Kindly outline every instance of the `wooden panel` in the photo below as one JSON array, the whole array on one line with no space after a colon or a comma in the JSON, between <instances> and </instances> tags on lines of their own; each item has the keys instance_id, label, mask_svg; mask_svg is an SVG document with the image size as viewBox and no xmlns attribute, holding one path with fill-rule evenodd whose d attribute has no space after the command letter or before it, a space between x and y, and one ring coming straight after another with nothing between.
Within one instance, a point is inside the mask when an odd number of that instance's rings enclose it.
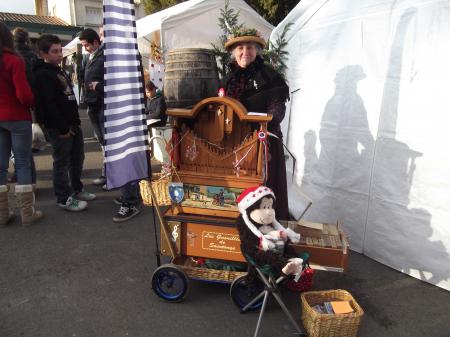
<instances>
[{"instance_id":1,"label":"wooden panel","mask_svg":"<svg viewBox=\"0 0 450 337\"><path fill-rule=\"evenodd\" d=\"M200 257L244 262L245 260L241 253L239 236L236 228L192 223L185 223L185 233L181 233L185 236L182 242L182 253L185 255Z\"/></svg>"},{"instance_id":2,"label":"wooden panel","mask_svg":"<svg viewBox=\"0 0 450 337\"><path fill-rule=\"evenodd\" d=\"M169 230L169 235L175 244L174 245L175 252L180 255L181 249L181 231L182 223L178 221L167 221L168 226ZM167 256L171 256L170 251L170 249L161 228L160 239L161 237L161 254Z\"/></svg>"},{"instance_id":3,"label":"wooden panel","mask_svg":"<svg viewBox=\"0 0 450 337\"><path fill-rule=\"evenodd\" d=\"M177 172L177 173L183 183L196 184L200 185L221 186L239 188L245 189L246 188L262 184L263 180L262 176L247 177L243 176L237 177L236 175L232 175L208 174L181 170Z\"/></svg>"},{"instance_id":4,"label":"wooden panel","mask_svg":"<svg viewBox=\"0 0 450 337\"><path fill-rule=\"evenodd\" d=\"M173 231L175 224L181 223L181 240L176 241L176 249L180 249L181 244L181 254L187 256L210 258L234 261L245 261L240 251L240 242L238 232L234 224L234 219L230 218L226 218L214 217L206 215L198 215L176 214L173 209L169 209L164 216L168 221L171 231ZM339 248L319 247L311 245L299 244L290 244L288 249L298 254L302 252L307 251L310 255L310 262L319 266L337 268L346 271L348 267L348 242L339 225L339 234L343 245ZM169 255L168 248L165 254ZM162 244L162 250L166 247Z\"/></svg>"},{"instance_id":5,"label":"wooden panel","mask_svg":"<svg viewBox=\"0 0 450 337\"><path fill-rule=\"evenodd\" d=\"M227 211L223 210L215 209L202 208L188 207L178 204L175 207L174 212L177 214L183 213L192 214L205 215L219 217L224 217L237 219L239 215L239 211Z\"/></svg>"}]
</instances>

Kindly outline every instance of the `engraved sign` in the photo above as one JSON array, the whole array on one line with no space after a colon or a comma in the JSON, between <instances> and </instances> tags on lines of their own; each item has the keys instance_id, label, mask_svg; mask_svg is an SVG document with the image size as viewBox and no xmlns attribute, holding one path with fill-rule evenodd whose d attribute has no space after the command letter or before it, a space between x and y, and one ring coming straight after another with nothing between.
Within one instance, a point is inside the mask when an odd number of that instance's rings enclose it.
<instances>
[{"instance_id":1,"label":"engraved sign","mask_svg":"<svg viewBox=\"0 0 450 337\"><path fill-rule=\"evenodd\" d=\"M221 252L241 254L240 247L240 240L238 234L224 233L209 231L202 231L202 250L208 250Z\"/></svg>"}]
</instances>

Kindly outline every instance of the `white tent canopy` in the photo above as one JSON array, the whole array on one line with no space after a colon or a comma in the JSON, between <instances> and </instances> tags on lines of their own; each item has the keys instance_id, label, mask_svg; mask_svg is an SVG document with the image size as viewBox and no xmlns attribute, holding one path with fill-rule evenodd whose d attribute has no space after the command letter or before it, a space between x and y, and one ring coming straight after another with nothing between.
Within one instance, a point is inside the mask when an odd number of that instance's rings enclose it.
<instances>
[{"instance_id":1,"label":"white tent canopy","mask_svg":"<svg viewBox=\"0 0 450 337\"><path fill-rule=\"evenodd\" d=\"M142 56L148 58L150 53L150 44L153 43L161 48L164 52L172 49L185 48L211 48L211 43L219 44L219 37L222 33L218 25L218 20L221 15L220 10L224 8L225 4L225 0L191 0L186 1L140 19L136 21L136 26L138 41L138 46ZM271 32L274 27L263 18L247 4L242 0L229 0L229 6L239 13L239 23L242 23L248 27L257 29L265 39L269 38ZM66 56L76 52L76 47L79 42L79 38L76 38L63 48L63 55Z\"/></svg>"},{"instance_id":2,"label":"white tent canopy","mask_svg":"<svg viewBox=\"0 0 450 337\"><path fill-rule=\"evenodd\" d=\"M448 116L450 109L450 68L447 63L450 58L450 6L448 0L364 0L302 0L297 6L272 33L273 41L288 23L294 23L287 35L289 56L286 72L292 94L284 125L285 142L297 158L297 165L290 188L290 204L295 212L296 191L301 190L312 198L313 206L305 217L314 221L335 222L338 217L343 223L349 237L351 248L400 271L450 291L450 161L448 146L450 139Z\"/></svg>"},{"instance_id":3,"label":"white tent canopy","mask_svg":"<svg viewBox=\"0 0 450 337\"><path fill-rule=\"evenodd\" d=\"M138 38L139 50L143 56L148 56L150 52L150 41L161 47L164 52L174 49L185 48L211 48L211 43L219 44L219 37L222 33L218 25L218 20L221 14L220 10L224 8L225 0L190 0L171 7L140 19L136 22L136 26ZM239 23L243 23L247 26L259 30L264 38L268 39L273 28L273 26L269 23L248 5L242 0L229 0L230 7L239 12Z\"/></svg>"}]
</instances>

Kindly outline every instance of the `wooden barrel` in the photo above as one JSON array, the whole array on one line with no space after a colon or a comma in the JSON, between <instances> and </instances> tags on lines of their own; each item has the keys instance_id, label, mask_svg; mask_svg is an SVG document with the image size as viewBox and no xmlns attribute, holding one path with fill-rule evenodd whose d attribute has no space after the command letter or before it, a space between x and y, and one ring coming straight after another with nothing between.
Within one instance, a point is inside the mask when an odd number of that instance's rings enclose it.
<instances>
[{"instance_id":1,"label":"wooden barrel","mask_svg":"<svg viewBox=\"0 0 450 337\"><path fill-rule=\"evenodd\" d=\"M165 57L165 65L164 94L167 106L171 108L184 108L193 106L202 99L209 97L217 96L219 82L217 66L215 57L211 50L196 48L187 48L183 49L176 49L168 52Z\"/></svg>"}]
</instances>

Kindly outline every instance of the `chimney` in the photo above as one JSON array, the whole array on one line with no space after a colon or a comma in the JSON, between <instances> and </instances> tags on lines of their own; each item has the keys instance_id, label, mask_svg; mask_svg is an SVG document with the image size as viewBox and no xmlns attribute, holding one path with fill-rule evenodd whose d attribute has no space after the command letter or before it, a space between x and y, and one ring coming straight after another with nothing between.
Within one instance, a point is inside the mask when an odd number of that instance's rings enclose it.
<instances>
[{"instance_id":1,"label":"chimney","mask_svg":"<svg viewBox=\"0 0 450 337\"><path fill-rule=\"evenodd\" d=\"M48 16L48 1L46 0L35 0L35 11L36 15Z\"/></svg>"}]
</instances>

